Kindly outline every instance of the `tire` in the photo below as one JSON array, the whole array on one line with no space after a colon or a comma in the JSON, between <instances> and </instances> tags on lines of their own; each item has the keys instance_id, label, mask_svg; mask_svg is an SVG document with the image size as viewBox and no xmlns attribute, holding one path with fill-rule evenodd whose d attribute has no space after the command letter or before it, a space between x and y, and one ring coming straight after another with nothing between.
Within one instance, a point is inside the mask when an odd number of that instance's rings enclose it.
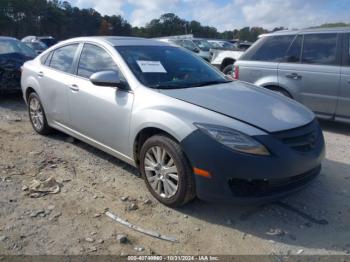
<instances>
[{"instance_id":1,"label":"tire","mask_svg":"<svg viewBox=\"0 0 350 262\"><path fill-rule=\"evenodd\" d=\"M226 75L228 75L232 76L233 72L233 64L229 64L231 65L227 65L223 70L223 73Z\"/></svg>"},{"instance_id":2,"label":"tire","mask_svg":"<svg viewBox=\"0 0 350 262\"><path fill-rule=\"evenodd\" d=\"M29 94L28 99L28 112L30 121L34 130L38 133L42 135L47 135L51 133L52 132L52 128L48 125L43 106L39 97L35 92L33 92Z\"/></svg>"},{"instance_id":3,"label":"tire","mask_svg":"<svg viewBox=\"0 0 350 262\"><path fill-rule=\"evenodd\" d=\"M192 169L189 164L179 144L172 139L164 135L155 135L146 140L141 149L140 154L140 171L145 181L147 188L158 201L169 207L178 207L183 205L195 198L195 189ZM159 157L159 161L157 161L157 153L160 152ZM176 190L174 189L174 185L178 186ZM171 164L171 158L173 162L174 165ZM177 181L175 178L177 175Z\"/></svg>"}]
</instances>

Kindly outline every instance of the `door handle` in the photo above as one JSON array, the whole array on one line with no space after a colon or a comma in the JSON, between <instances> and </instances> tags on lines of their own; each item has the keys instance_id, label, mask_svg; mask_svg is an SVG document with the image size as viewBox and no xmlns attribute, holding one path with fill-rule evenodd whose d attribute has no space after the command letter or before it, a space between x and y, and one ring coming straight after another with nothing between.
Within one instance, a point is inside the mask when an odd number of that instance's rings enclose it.
<instances>
[{"instance_id":1,"label":"door handle","mask_svg":"<svg viewBox=\"0 0 350 262\"><path fill-rule=\"evenodd\" d=\"M296 73L290 73L292 74L287 74L286 77L292 79L296 80L300 80L302 77L302 76Z\"/></svg>"},{"instance_id":2,"label":"door handle","mask_svg":"<svg viewBox=\"0 0 350 262\"><path fill-rule=\"evenodd\" d=\"M350 84L350 79L347 80L348 84Z\"/></svg>"},{"instance_id":3,"label":"door handle","mask_svg":"<svg viewBox=\"0 0 350 262\"><path fill-rule=\"evenodd\" d=\"M40 78L44 77L44 73L41 71L40 70L37 74L39 78L40 76Z\"/></svg>"},{"instance_id":4,"label":"door handle","mask_svg":"<svg viewBox=\"0 0 350 262\"><path fill-rule=\"evenodd\" d=\"M71 86L70 84L70 89L73 91L78 92L79 90L79 89L78 85L74 84L72 84Z\"/></svg>"}]
</instances>

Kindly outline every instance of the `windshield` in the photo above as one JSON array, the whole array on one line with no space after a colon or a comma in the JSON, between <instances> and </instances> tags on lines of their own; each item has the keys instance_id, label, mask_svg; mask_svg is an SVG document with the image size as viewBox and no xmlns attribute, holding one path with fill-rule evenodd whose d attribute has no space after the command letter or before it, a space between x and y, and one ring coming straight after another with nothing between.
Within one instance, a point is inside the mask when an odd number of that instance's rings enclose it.
<instances>
[{"instance_id":1,"label":"windshield","mask_svg":"<svg viewBox=\"0 0 350 262\"><path fill-rule=\"evenodd\" d=\"M58 42L53 38L39 38L40 41L44 43L47 47L50 47L56 44Z\"/></svg>"},{"instance_id":2,"label":"windshield","mask_svg":"<svg viewBox=\"0 0 350 262\"><path fill-rule=\"evenodd\" d=\"M145 86L153 88L166 89L187 88L228 82L221 73L213 68L201 58L185 50L176 47L168 46L118 46L115 47L138 80Z\"/></svg>"},{"instance_id":3,"label":"windshield","mask_svg":"<svg viewBox=\"0 0 350 262\"><path fill-rule=\"evenodd\" d=\"M209 44L210 44L212 48L221 48L222 46L217 42L210 41Z\"/></svg>"},{"instance_id":4,"label":"windshield","mask_svg":"<svg viewBox=\"0 0 350 262\"><path fill-rule=\"evenodd\" d=\"M0 42L0 54L4 54L17 53L23 54L24 56L31 57L35 57L36 55L35 51L23 43L17 40L13 39L1 39Z\"/></svg>"},{"instance_id":5,"label":"windshield","mask_svg":"<svg viewBox=\"0 0 350 262\"><path fill-rule=\"evenodd\" d=\"M235 46L229 42L222 41L221 43L224 48L235 48Z\"/></svg>"},{"instance_id":6,"label":"windshield","mask_svg":"<svg viewBox=\"0 0 350 262\"><path fill-rule=\"evenodd\" d=\"M36 50L43 50L47 49L46 45L44 43L40 42L25 42L25 44L32 48Z\"/></svg>"},{"instance_id":7,"label":"windshield","mask_svg":"<svg viewBox=\"0 0 350 262\"><path fill-rule=\"evenodd\" d=\"M209 51L211 47L209 43L205 40L193 40L194 43L203 51Z\"/></svg>"}]
</instances>

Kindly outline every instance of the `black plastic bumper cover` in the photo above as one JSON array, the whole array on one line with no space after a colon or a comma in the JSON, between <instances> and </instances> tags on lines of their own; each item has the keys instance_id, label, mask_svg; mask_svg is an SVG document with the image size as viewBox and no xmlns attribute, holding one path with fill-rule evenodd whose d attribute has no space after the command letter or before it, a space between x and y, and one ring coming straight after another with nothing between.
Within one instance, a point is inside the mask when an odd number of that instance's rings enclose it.
<instances>
[{"instance_id":1,"label":"black plastic bumper cover","mask_svg":"<svg viewBox=\"0 0 350 262\"><path fill-rule=\"evenodd\" d=\"M197 129L180 143L192 166L208 171L212 176L208 178L195 175L197 196L201 199L209 201L218 201L243 202L258 202L263 199L271 200L298 190L302 188L310 182L319 174L321 167L321 163L325 154L325 145L323 135L317 123L313 124L319 133L315 142L314 140L313 148L305 152L299 151L287 144L277 136L272 134L253 137L267 147L271 154L270 156L259 156L246 154L235 151L219 143Z\"/></svg>"}]
</instances>

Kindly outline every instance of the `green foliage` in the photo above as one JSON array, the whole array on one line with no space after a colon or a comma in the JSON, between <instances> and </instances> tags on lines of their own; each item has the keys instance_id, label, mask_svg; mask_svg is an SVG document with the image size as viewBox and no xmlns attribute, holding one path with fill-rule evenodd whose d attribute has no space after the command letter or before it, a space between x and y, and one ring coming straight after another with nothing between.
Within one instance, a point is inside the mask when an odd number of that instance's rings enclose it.
<instances>
[{"instance_id":1,"label":"green foliage","mask_svg":"<svg viewBox=\"0 0 350 262\"><path fill-rule=\"evenodd\" d=\"M110 35L150 37L155 37L177 35L192 34L197 37L229 39L239 39L245 41L255 41L260 34L269 32L261 27L245 27L239 30L235 29L231 31L218 32L216 28L208 26L204 26L199 22L194 20L190 21L185 20L172 13L167 13L160 16L160 18L152 20L143 27L132 27L121 15L103 16L93 9L80 9L76 7L72 7L69 2L56 0L0 0L0 35L6 35L21 38L28 35L50 35L60 40L77 36L100 35ZM323 24L319 27L329 27L350 26L350 24L342 23ZM275 27L273 31L283 30L286 28L280 27Z\"/></svg>"},{"instance_id":2,"label":"green foliage","mask_svg":"<svg viewBox=\"0 0 350 262\"><path fill-rule=\"evenodd\" d=\"M319 28L327 28L342 27L349 27L350 25L350 23L347 23L340 22L336 23L328 23L320 25Z\"/></svg>"}]
</instances>

